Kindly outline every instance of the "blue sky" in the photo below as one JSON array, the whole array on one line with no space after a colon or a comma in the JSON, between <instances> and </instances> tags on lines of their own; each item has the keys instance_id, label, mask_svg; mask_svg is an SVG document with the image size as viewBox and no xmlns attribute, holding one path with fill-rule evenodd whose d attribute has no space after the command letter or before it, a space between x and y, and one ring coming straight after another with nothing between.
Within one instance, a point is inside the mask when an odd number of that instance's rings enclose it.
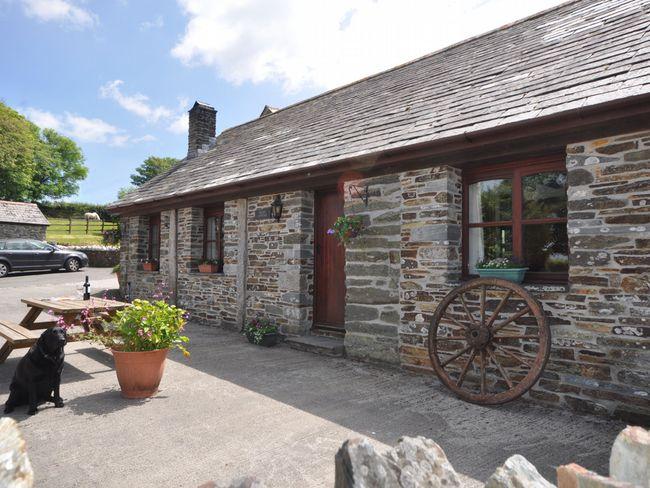
<instances>
[{"instance_id":1,"label":"blue sky","mask_svg":"<svg viewBox=\"0 0 650 488\"><path fill-rule=\"evenodd\" d=\"M217 131L257 117L265 104L281 107L409 60L562 2L555 0L352 0L177 0L0 0L0 28L4 41L0 50L0 99L42 127L51 127L73 138L82 148L90 171L77 196L70 200L104 203L114 200L118 189L128 185L131 171L149 155L183 157L186 151L186 113L195 99L202 100L217 107Z\"/></svg>"}]
</instances>

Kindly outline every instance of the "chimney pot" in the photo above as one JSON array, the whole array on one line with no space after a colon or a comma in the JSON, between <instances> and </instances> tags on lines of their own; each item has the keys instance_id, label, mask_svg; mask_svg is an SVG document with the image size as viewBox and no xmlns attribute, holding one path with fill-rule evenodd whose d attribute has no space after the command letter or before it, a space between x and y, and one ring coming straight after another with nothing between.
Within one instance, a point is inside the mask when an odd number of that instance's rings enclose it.
<instances>
[{"instance_id":1,"label":"chimney pot","mask_svg":"<svg viewBox=\"0 0 650 488\"><path fill-rule=\"evenodd\" d=\"M217 111L210 105L197 100L189 111L188 151L187 158L192 158L198 155L204 145L210 145L214 139L216 132L216 115Z\"/></svg>"}]
</instances>

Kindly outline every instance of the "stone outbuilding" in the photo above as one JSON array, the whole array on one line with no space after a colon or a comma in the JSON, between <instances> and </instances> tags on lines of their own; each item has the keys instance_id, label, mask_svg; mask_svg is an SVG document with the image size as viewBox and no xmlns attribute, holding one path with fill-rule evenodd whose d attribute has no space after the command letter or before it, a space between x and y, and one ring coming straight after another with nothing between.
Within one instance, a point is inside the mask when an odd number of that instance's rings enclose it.
<instances>
[{"instance_id":1,"label":"stone outbuilding","mask_svg":"<svg viewBox=\"0 0 650 488\"><path fill-rule=\"evenodd\" d=\"M650 36L650 7L646 0L577 0L562 5L386 71L262 116L215 135L216 109L198 101L190 111L188 158L109 207L122 218L121 282L131 297L151 297L161 285L200 323L238 329L250 318L260 315L271 318L292 341L304 344L322 335L343 345L348 358L394 364L415 372L431 373L427 336L435 308L452 289L476 276L476 261L508 255L528 263L524 288L542 304L552 335L550 354L543 376L527 394L530 399L577 410L648 422L650 418ZM365 229L345 247L327 233L337 216L361 216ZM207 259L217 263L213 273L199 273L198 265ZM523 363L524 352L536 352L525 346L510 356ZM143 270L143 261L156 262L155 271Z\"/></svg>"},{"instance_id":2,"label":"stone outbuilding","mask_svg":"<svg viewBox=\"0 0 650 488\"><path fill-rule=\"evenodd\" d=\"M35 203L29 203L6 201L0 201L0 239L5 238L27 238L45 241L47 227L50 225L47 219Z\"/></svg>"}]
</instances>

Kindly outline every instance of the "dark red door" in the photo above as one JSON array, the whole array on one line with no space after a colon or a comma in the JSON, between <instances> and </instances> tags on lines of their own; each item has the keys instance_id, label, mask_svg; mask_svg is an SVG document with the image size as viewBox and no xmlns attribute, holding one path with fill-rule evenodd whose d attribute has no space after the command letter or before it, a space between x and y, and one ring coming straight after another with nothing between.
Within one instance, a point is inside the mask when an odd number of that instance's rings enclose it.
<instances>
[{"instance_id":1,"label":"dark red door","mask_svg":"<svg viewBox=\"0 0 650 488\"><path fill-rule=\"evenodd\" d=\"M334 236L328 235L327 231L338 217L343 215L343 197L336 191L329 191L317 192L315 202L315 268L314 291L314 327L319 328L344 330L345 287L345 250Z\"/></svg>"}]
</instances>

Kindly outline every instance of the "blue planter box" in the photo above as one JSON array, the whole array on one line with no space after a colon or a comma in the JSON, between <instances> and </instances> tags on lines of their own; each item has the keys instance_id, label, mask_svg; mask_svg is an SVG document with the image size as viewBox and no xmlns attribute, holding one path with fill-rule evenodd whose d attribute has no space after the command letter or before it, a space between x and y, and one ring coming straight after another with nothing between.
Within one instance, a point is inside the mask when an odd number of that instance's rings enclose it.
<instances>
[{"instance_id":1,"label":"blue planter box","mask_svg":"<svg viewBox=\"0 0 650 488\"><path fill-rule=\"evenodd\" d=\"M498 278L507 280L513 282L518 283L522 283L526 272L529 268L524 268L500 269L476 269L479 276L483 278Z\"/></svg>"}]
</instances>

